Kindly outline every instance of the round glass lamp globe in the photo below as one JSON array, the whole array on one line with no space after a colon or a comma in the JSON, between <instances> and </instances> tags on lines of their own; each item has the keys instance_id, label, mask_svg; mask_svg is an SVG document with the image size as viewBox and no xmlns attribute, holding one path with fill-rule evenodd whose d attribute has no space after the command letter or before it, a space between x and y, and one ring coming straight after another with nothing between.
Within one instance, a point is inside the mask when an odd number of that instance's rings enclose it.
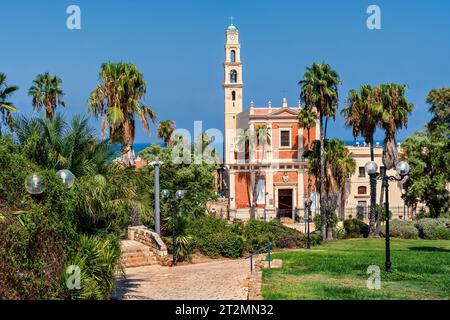
<instances>
[{"instance_id":1,"label":"round glass lamp globe","mask_svg":"<svg viewBox=\"0 0 450 320\"><path fill-rule=\"evenodd\" d=\"M397 163L396 168L397 173L401 176L405 176L409 173L410 167L408 163L404 161L401 161Z\"/></svg>"},{"instance_id":2,"label":"round glass lamp globe","mask_svg":"<svg viewBox=\"0 0 450 320\"><path fill-rule=\"evenodd\" d=\"M163 188L162 193L163 198L166 198L166 200L169 196L169 190L165 189L164 190Z\"/></svg>"},{"instance_id":3,"label":"round glass lamp globe","mask_svg":"<svg viewBox=\"0 0 450 320\"><path fill-rule=\"evenodd\" d=\"M75 181L75 176L69 170L63 169L64 170L59 170L56 174L67 188L71 188L73 185Z\"/></svg>"},{"instance_id":4,"label":"round glass lamp globe","mask_svg":"<svg viewBox=\"0 0 450 320\"><path fill-rule=\"evenodd\" d=\"M378 168L377 164L373 161L370 161L365 164L365 170L367 174L375 174L377 172Z\"/></svg>"},{"instance_id":5,"label":"round glass lamp globe","mask_svg":"<svg viewBox=\"0 0 450 320\"><path fill-rule=\"evenodd\" d=\"M25 181L25 187L28 193L33 194L40 194L44 192L45 190L44 179L39 174L35 173L28 175Z\"/></svg>"},{"instance_id":6,"label":"round glass lamp globe","mask_svg":"<svg viewBox=\"0 0 450 320\"><path fill-rule=\"evenodd\" d=\"M177 200L179 200L183 199L186 193L186 190L178 190L175 195Z\"/></svg>"}]
</instances>

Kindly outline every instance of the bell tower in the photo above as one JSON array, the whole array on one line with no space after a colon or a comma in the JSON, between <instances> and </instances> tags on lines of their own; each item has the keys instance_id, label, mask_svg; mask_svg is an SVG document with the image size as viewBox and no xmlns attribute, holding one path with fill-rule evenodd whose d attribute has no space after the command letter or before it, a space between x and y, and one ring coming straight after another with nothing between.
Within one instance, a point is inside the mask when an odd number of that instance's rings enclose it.
<instances>
[{"instance_id":1,"label":"bell tower","mask_svg":"<svg viewBox=\"0 0 450 320\"><path fill-rule=\"evenodd\" d=\"M236 137L236 132L238 121L238 114L242 112L243 108L243 92L242 69L242 65L240 55L239 30L233 25L233 18L231 18L231 23L226 32L225 54L224 71L224 117L225 121L224 128L225 132L224 151L224 160L225 164L234 162L234 145Z\"/></svg>"}]
</instances>

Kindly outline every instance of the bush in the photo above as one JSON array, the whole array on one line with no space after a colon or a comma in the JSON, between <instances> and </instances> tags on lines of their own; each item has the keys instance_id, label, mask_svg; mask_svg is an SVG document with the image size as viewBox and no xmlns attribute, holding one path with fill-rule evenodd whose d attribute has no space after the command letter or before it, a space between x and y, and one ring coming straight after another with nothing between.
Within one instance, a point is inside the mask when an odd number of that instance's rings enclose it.
<instances>
[{"instance_id":1,"label":"bush","mask_svg":"<svg viewBox=\"0 0 450 320\"><path fill-rule=\"evenodd\" d=\"M362 237L367 238L369 233L369 226L362 221L361 221L357 219L350 219L344 221L345 237L346 238L358 238Z\"/></svg>"},{"instance_id":2,"label":"bush","mask_svg":"<svg viewBox=\"0 0 450 320\"><path fill-rule=\"evenodd\" d=\"M443 234L443 229L447 229L447 227L444 219L426 218L424 218L419 220L415 223L415 227L418 229L420 238L429 240L436 239L437 236L442 236ZM438 229L438 233L436 235L436 233L437 228Z\"/></svg>"},{"instance_id":3,"label":"bush","mask_svg":"<svg viewBox=\"0 0 450 320\"><path fill-rule=\"evenodd\" d=\"M450 240L450 229L449 229L446 227L437 227L434 232L433 237L434 239L439 240Z\"/></svg>"},{"instance_id":4,"label":"bush","mask_svg":"<svg viewBox=\"0 0 450 320\"><path fill-rule=\"evenodd\" d=\"M276 221L265 222L263 221L251 220L244 226L244 237L246 240L247 250L252 252L266 246L270 243L273 248L294 248L303 246L305 239L303 235L298 231L292 228L287 227Z\"/></svg>"},{"instance_id":5,"label":"bush","mask_svg":"<svg viewBox=\"0 0 450 320\"><path fill-rule=\"evenodd\" d=\"M69 190L65 187L52 169L41 169L24 156L12 141L0 138L0 276L0 299L68 299L72 298L101 299L109 299L115 283L115 273L120 254L119 239L115 236L80 236L78 213L76 206L77 198L80 194L76 187ZM44 177L46 190L43 194L32 196L27 193L24 187L25 176L35 171ZM67 290L66 281L71 275L66 273L66 266L77 265L81 270L81 290ZM94 212L97 207L93 206Z\"/></svg>"},{"instance_id":6,"label":"bush","mask_svg":"<svg viewBox=\"0 0 450 320\"><path fill-rule=\"evenodd\" d=\"M321 216L320 214L316 214L313 218L313 221L315 226L315 230L320 230L322 225L322 221ZM332 214L333 227L336 226L339 220L337 215L334 211Z\"/></svg>"},{"instance_id":7,"label":"bush","mask_svg":"<svg viewBox=\"0 0 450 320\"><path fill-rule=\"evenodd\" d=\"M82 235L78 239L74 247L76 249L71 252L63 272L63 285L66 289L67 296L71 299L95 299L100 300L109 299L113 291L115 284L115 274L121 252L120 247L119 238L111 235L107 236L86 236ZM74 284L69 278L74 274L74 270L66 269L70 266L75 266L79 268L80 272L80 290L67 290L67 283ZM72 273L66 271L72 271Z\"/></svg>"},{"instance_id":8,"label":"bush","mask_svg":"<svg viewBox=\"0 0 450 320\"><path fill-rule=\"evenodd\" d=\"M412 222L410 222L399 220L394 220L390 221L390 236L392 237L396 237L406 239L417 239L419 235L419 233ZM381 231L384 236L386 228L387 227L383 226Z\"/></svg>"},{"instance_id":9,"label":"bush","mask_svg":"<svg viewBox=\"0 0 450 320\"><path fill-rule=\"evenodd\" d=\"M320 230L315 231L310 233L310 244L311 246L320 245L323 240ZM302 237L302 242L306 244L307 242L307 234L302 234L301 239Z\"/></svg>"},{"instance_id":10,"label":"bush","mask_svg":"<svg viewBox=\"0 0 450 320\"><path fill-rule=\"evenodd\" d=\"M241 256L244 250L244 241L239 233L240 228L236 226L228 224L227 222L212 216L207 216L205 217L194 218L189 221L186 231L193 239L193 247L199 250L209 257L215 258L222 256L232 258L237 258Z\"/></svg>"}]
</instances>

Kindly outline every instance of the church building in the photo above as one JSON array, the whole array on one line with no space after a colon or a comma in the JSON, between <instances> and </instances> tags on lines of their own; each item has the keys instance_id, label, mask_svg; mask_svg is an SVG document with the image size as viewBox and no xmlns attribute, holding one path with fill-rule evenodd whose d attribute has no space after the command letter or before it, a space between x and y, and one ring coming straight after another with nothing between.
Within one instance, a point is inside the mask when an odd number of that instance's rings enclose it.
<instances>
[{"instance_id":1,"label":"church building","mask_svg":"<svg viewBox=\"0 0 450 320\"><path fill-rule=\"evenodd\" d=\"M281 106L275 106L269 101L267 106L255 106L253 102L244 111L243 100L244 82L239 35L239 31L232 23L226 30L224 73L224 126L225 130L224 151L224 163L227 171L228 181L229 214L231 219L247 220L251 218L270 220L276 218L287 220L293 220L304 215L304 204L307 187L307 163L303 157L303 153L308 144L307 130L298 126L297 116L301 107L300 102L295 106L289 106L285 97L281 102ZM311 129L311 141L319 138L319 119L316 127ZM260 128L264 128L265 135L267 139L262 141L256 134ZM255 143L248 142L256 135Z\"/></svg>"}]
</instances>

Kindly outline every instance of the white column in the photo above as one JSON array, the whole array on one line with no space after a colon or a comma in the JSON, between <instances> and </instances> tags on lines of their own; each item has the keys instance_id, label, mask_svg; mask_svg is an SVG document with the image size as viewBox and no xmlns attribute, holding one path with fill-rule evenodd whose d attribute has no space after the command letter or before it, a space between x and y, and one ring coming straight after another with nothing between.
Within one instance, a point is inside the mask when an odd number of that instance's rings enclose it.
<instances>
[{"instance_id":1,"label":"white column","mask_svg":"<svg viewBox=\"0 0 450 320\"><path fill-rule=\"evenodd\" d=\"M274 207L274 192L273 177L273 173L271 169L268 170L271 170L267 172L266 175L266 189L268 194L267 198L269 198L266 200L272 199L272 204L268 203L267 207L271 209L275 208Z\"/></svg>"},{"instance_id":2,"label":"white column","mask_svg":"<svg viewBox=\"0 0 450 320\"><path fill-rule=\"evenodd\" d=\"M304 169L300 169L298 172L298 188L297 192L298 198L298 206L299 208L303 208L304 206L305 195L304 188Z\"/></svg>"},{"instance_id":3,"label":"white column","mask_svg":"<svg viewBox=\"0 0 450 320\"><path fill-rule=\"evenodd\" d=\"M235 172L230 170L229 184L230 204L230 209L236 209L236 205L235 190Z\"/></svg>"}]
</instances>

